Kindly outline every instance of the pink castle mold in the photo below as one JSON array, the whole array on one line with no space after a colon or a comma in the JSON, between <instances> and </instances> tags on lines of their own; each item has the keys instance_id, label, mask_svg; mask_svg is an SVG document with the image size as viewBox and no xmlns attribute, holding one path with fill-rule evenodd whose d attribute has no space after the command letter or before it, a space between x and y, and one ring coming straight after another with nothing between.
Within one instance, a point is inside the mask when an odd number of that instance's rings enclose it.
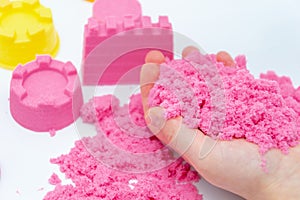
<instances>
[{"instance_id":1,"label":"pink castle mold","mask_svg":"<svg viewBox=\"0 0 300 200\"><path fill-rule=\"evenodd\" d=\"M139 69L135 68L144 64L144 59L149 50L157 49L162 51L165 56L171 58L173 57L173 37L172 26L167 16L160 16L158 23L153 23L150 17L146 16L142 16L142 11L139 2L135 0L117 0L113 1L107 0L99 0L94 3L93 11L93 15L85 26L84 33L83 62L82 66L83 84L88 85L109 85L118 83L121 84L131 84L139 82Z\"/></svg>"},{"instance_id":2,"label":"pink castle mold","mask_svg":"<svg viewBox=\"0 0 300 200\"><path fill-rule=\"evenodd\" d=\"M54 130L58 130L63 128L70 124L79 117L80 109L83 103L82 93L77 72L73 64L69 62L65 63L53 59L49 56L37 56L36 60L23 66L19 65L13 73L10 88L10 108L12 116L19 124L28 129L39 132Z\"/></svg>"}]
</instances>

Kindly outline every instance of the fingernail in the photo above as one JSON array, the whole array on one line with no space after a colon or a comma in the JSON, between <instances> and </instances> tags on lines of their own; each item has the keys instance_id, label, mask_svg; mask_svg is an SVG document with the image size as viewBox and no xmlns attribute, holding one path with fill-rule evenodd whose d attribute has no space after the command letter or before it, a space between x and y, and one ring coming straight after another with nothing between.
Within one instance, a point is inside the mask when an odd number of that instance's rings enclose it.
<instances>
[{"instance_id":1,"label":"fingernail","mask_svg":"<svg viewBox=\"0 0 300 200\"><path fill-rule=\"evenodd\" d=\"M150 108L146 114L145 119L148 126L151 131L155 134L159 133L162 128L164 127L166 120L164 116L164 110L162 108L158 107L152 107L154 108Z\"/></svg>"},{"instance_id":2,"label":"fingernail","mask_svg":"<svg viewBox=\"0 0 300 200\"><path fill-rule=\"evenodd\" d=\"M204 139L203 144L200 148L199 159L203 160L204 159L211 153L218 142L218 140L215 140L208 136L205 136Z\"/></svg>"},{"instance_id":3,"label":"fingernail","mask_svg":"<svg viewBox=\"0 0 300 200\"><path fill-rule=\"evenodd\" d=\"M199 52L199 49L197 47L191 46L189 46L185 48L182 52L182 58L185 58L190 54L194 52Z\"/></svg>"},{"instance_id":4,"label":"fingernail","mask_svg":"<svg viewBox=\"0 0 300 200\"><path fill-rule=\"evenodd\" d=\"M224 51L221 51L217 53L216 58L218 62L222 62L224 65L225 66L231 67L235 67L236 65L234 60L229 53L228 53Z\"/></svg>"},{"instance_id":5,"label":"fingernail","mask_svg":"<svg viewBox=\"0 0 300 200\"><path fill-rule=\"evenodd\" d=\"M162 52L157 50L153 50L149 52L148 52L145 59L145 63L152 63L161 64L165 62L165 58Z\"/></svg>"}]
</instances>

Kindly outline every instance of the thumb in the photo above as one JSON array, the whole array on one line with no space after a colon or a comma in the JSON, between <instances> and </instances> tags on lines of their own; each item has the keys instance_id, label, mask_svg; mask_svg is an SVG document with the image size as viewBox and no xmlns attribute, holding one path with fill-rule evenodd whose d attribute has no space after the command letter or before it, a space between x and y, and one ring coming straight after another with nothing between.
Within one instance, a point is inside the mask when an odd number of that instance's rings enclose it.
<instances>
[{"instance_id":1,"label":"thumb","mask_svg":"<svg viewBox=\"0 0 300 200\"><path fill-rule=\"evenodd\" d=\"M199 164L199 161L203 160L207 157L209 157L209 154L213 149L218 142L209 137L205 136L202 132L197 129L191 129L186 126L182 123L182 117L177 117L172 119L166 120L165 115L164 109L160 107L151 107L147 112L145 116L146 122L149 128L163 143L171 148L186 159L190 164L194 165Z\"/></svg>"}]
</instances>

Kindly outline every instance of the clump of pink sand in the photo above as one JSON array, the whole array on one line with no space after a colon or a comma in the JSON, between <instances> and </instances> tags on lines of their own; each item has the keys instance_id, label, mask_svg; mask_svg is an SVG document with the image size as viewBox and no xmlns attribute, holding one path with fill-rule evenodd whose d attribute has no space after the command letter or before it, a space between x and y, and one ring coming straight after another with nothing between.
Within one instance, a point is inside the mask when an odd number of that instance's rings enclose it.
<instances>
[{"instance_id":1,"label":"clump of pink sand","mask_svg":"<svg viewBox=\"0 0 300 200\"><path fill-rule=\"evenodd\" d=\"M105 199L109 200L113 199L118 200L136 199L155 200L175 199L188 200L192 199L201 200L202 198L194 184L199 181L199 175L181 158L176 158L170 150L164 147L159 140L150 133L146 127L144 120L140 95L133 95L129 104L121 107L120 108L118 99L110 95L92 98L82 109L81 114L83 121L95 124L98 134L94 137L85 138L76 142L74 148L67 154L51 160L52 163L60 166L61 172L65 174L66 178L72 180L73 184L67 185L57 184L54 190L48 193L43 200L88 200Z\"/></svg>"},{"instance_id":2,"label":"clump of pink sand","mask_svg":"<svg viewBox=\"0 0 300 200\"><path fill-rule=\"evenodd\" d=\"M161 71L159 79L151 91L149 101L149 106L162 106L165 110L165 117L168 119L182 115L185 123L191 128L199 128L205 133L211 136L217 136L223 140L231 140L237 138L242 138L259 146L260 153L263 154L272 148L280 149L282 152L287 153L290 147L296 146L299 142L300 136L299 128L300 100L300 88L295 89L288 77L279 77L273 72L269 72L258 79L254 78L246 68L246 60L244 56L239 56L235 58L236 67L227 67L216 61L216 55L203 55L198 52L194 52L184 60L177 60L169 61L161 65Z\"/></svg>"},{"instance_id":3,"label":"clump of pink sand","mask_svg":"<svg viewBox=\"0 0 300 200\"><path fill-rule=\"evenodd\" d=\"M61 183L61 181L57 174L53 173L49 179L48 182L52 185L57 185Z\"/></svg>"}]
</instances>

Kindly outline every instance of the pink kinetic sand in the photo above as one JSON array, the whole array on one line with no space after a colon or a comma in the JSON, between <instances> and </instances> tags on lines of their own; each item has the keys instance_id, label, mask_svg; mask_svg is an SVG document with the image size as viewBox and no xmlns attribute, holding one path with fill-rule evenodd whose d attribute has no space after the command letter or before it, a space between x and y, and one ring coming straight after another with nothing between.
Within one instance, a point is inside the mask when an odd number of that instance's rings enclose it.
<instances>
[{"instance_id":1,"label":"pink kinetic sand","mask_svg":"<svg viewBox=\"0 0 300 200\"><path fill-rule=\"evenodd\" d=\"M83 75L83 84L90 85L95 85L99 84L104 85L117 84L139 83L139 74L140 70L136 68L144 64L144 59L149 50L154 49L160 50L169 58L173 58L173 37L172 26L167 16L163 16L159 17L159 21L156 23L151 22L151 18L147 16L143 16L140 3L136 0L97 0L93 6L93 17L90 18L84 29L84 43L82 71Z\"/></svg>"},{"instance_id":2,"label":"pink kinetic sand","mask_svg":"<svg viewBox=\"0 0 300 200\"><path fill-rule=\"evenodd\" d=\"M160 106L166 109L165 115L167 119L182 115L184 117L184 121L190 128L199 128L205 133L212 136L217 136L223 140L231 140L237 138L243 138L250 142L257 144L262 154L272 148L280 149L282 152L287 153L290 147L294 147L299 143L300 135L299 131L300 97L300 88L294 89L289 78L283 77L277 77L272 71L265 75L261 75L261 79L255 79L246 68L246 60L244 56L238 56L235 60L235 66L228 67L224 66L222 62L217 62L215 55L204 56L197 52L193 52L184 60L176 60L170 61L161 65L161 73L158 81L150 93L150 98L149 102L150 106Z\"/></svg>"},{"instance_id":3,"label":"pink kinetic sand","mask_svg":"<svg viewBox=\"0 0 300 200\"><path fill-rule=\"evenodd\" d=\"M53 173L51 177L49 178L48 182L52 185L57 185L61 183L61 181L57 174Z\"/></svg>"},{"instance_id":4,"label":"pink kinetic sand","mask_svg":"<svg viewBox=\"0 0 300 200\"><path fill-rule=\"evenodd\" d=\"M117 100L114 96L108 95L101 97L95 97L81 109L81 113L83 120L95 124L99 133L95 137L85 138L76 142L75 147L71 149L70 153L51 160L51 162L60 166L60 170L65 174L66 178L71 179L74 184L70 185L56 185L55 189L45 196L44 200L56 200L60 199L67 200L87 200L104 199L127 200L131 199L160 200L172 199L189 200L193 199L198 200L202 199L193 183L199 181L199 175L186 163L181 158L175 159L169 149L163 149L164 145L154 136L146 137L146 135L150 135L149 131L144 127L145 123L144 121L140 95L136 95L132 96L130 104L120 107ZM111 146L114 146L132 155L130 159L113 151ZM105 140L109 140L110 146L105 143ZM165 162L173 159L172 163Z\"/></svg>"},{"instance_id":5,"label":"pink kinetic sand","mask_svg":"<svg viewBox=\"0 0 300 200\"><path fill-rule=\"evenodd\" d=\"M13 118L22 126L31 130L41 132L52 131L61 129L75 121L79 116L80 109L83 103L82 93L76 69L70 62L65 63L55 60L48 56L38 56L36 60L23 66L18 66L13 73L10 88L10 108Z\"/></svg>"}]
</instances>

